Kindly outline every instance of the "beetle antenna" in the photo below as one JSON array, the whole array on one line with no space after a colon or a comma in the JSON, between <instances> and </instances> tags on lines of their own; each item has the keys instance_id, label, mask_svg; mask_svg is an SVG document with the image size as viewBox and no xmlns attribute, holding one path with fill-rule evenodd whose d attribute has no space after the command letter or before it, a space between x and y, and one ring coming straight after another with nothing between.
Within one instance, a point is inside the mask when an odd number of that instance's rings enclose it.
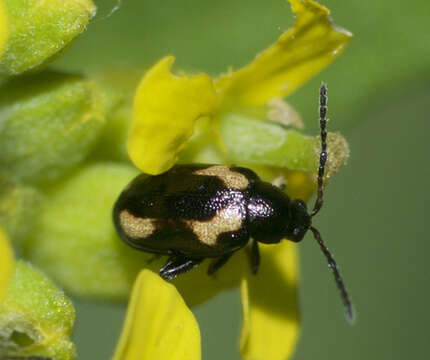
<instances>
[{"instance_id":1,"label":"beetle antenna","mask_svg":"<svg viewBox=\"0 0 430 360\"><path fill-rule=\"evenodd\" d=\"M327 144L326 139L327 135L326 128L327 118L326 120L327 106L327 86L323 83L320 89L319 105L320 125L321 147L318 174L318 183L317 198L313 209L311 215L311 217L315 216L319 211L323 204L323 178L325 169L325 165L327 160L327 150L326 152Z\"/></svg>"},{"instance_id":2,"label":"beetle antenna","mask_svg":"<svg viewBox=\"0 0 430 360\"><path fill-rule=\"evenodd\" d=\"M340 291L341 297L344 304L346 308L346 315L347 319L350 323L354 323L355 316L354 311L351 300L345 286L336 263L332 255L328 249L325 245L319 232L317 229L311 226L310 228L312 232L322 251L327 258L328 264L332 271L337 285Z\"/></svg>"}]
</instances>

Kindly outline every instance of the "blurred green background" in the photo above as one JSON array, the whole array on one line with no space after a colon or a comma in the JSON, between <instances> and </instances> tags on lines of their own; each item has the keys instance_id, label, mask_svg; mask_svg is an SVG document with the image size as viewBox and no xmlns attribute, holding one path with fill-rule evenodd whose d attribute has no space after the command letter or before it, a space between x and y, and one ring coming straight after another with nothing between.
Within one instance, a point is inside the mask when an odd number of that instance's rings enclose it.
<instances>
[{"instance_id":1,"label":"blurred green background","mask_svg":"<svg viewBox=\"0 0 430 360\"><path fill-rule=\"evenodd\" d=\"M428 26L430 2L420 0L408 1L374 1L358 2L334 0L324 0L323 4L330 8L335 23L353 32L355 37L342 56L326 70L287 99L301 114L311 134L317 131L317 91L322 80L329 84L329 127L331 131L341 130L350 142L351 154L349 163L331 183L327 190L325 207L315 222L336 257L357 309L358 319L354 328L347 325L342 315L343 309L331 275L324 259L310 235L299 245L301 265L300 301L303 319L301 337L293 359L387 359L424 358L428 357L427 332L430 316L427 303L430 294L427 267L430 250L425 208L430 203L428 157L430 126L428 115L430 107L430 32ZM177 56L176 68L200 70L213 74L225 71L230 64L236 68L248 62L260 51L275 40L294 21L288 5L284 0L162 0L130 0L124 1L100 0L98 15L83 36L74 42L55 65L58 69L89 72L108 68L146 67L168 53ZM240 329L240 300L237 290L223 294L195 310L202 331L203 359L239 359L237 346ZM78 318L74 336L81 359L101 360L110 358L120 331L125 310L124 306L76 301ZM120 5L118 11L106 16L115 5Z\"/></svg>"}]
</instances>

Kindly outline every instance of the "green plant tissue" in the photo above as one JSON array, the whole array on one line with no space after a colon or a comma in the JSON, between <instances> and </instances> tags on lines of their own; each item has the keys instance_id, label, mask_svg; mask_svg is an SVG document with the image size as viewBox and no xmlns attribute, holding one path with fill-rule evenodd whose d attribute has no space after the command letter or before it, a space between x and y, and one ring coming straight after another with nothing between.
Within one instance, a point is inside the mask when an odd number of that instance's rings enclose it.
<instances>
[{"instance_id":1,"label":"green plant tissue","mask_svg":"<svg viewBox=\"0 0 430 360\"><path fill-rule=\"evenodd\" d=\"M0 75L16 75L28 70L40 67L51 59L77 36L84 31L89 21L96 14L96 8L92 0L53 0L45 1L23 0L3 0L6 6L8 18L9 36L6 47L6 51L0 59Z\"/></svg>"},{"instance_id":2,"label":"green plant tissue","mask_svg":"<svg viewBox=\"0 0 430 360\"><path fill-rule=\"evenodd\" d=\"M36 75L14 78L0 85L0 167L18 179L29 183L38 184L53 180L61 176L64 172L80 162L88 155L105 123L105 98L101 89L93 82L81 77L51 72L47 72Z\"/></svg>"},{"instance_id":3,"label":"green plant tissue","mask_svg":"<svg viewBox=\"0 0 430 360\"><path fill-rule=\"evenodd\" d=\"M39 207L42 201L43 196L39 190L29 186L25 186L14 181L6 174L0 171L0 223L4 228L15 245L20 245L23 240L31 230L37 216Z\"/></svg>"},{"instance_id":4,"label":"green plant tissue","mask_svg":"<svg viewBox=\"0 0 430 360\"><path fill-rule=\"evenodd\" d=\"M15 271L9 286L7 297L0 305L0 356L41 356L58 360L72 360L76 358L76 352L74 344L70 341L70 337L75 319L75 311L72 304L61 290L60 290L38 270L26 263L19 261L16 265Z\"/></svg>"},{"instance_id":5,"label":"green plant tissue","mask_svg":"<svg viewBox=\"0 0 430 360\"><path fill-rule=\"evenodd\" d=\"M126 185L137 175L138 171L133 166L117 163L97 163L80 169L66 180L56 185L55 189L49 191L39 213L38 221L25 247L25 255L41 268L67 291L77 296L105 299L123 300L127 298L136 275L151 255L136 251L120 240L114 228L112 217L112 209L115 201Z\"/></svg>"}]
</instances>

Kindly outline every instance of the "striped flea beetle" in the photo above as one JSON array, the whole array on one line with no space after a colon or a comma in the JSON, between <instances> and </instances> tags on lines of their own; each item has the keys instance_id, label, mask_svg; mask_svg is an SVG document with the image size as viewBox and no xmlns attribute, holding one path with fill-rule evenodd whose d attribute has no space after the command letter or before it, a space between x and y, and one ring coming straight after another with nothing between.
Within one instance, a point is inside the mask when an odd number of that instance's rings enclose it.
<instances>
[{"instance_id":1,"label":"striped flea beetle","mask_svg":"<svg viewBox=\"0 0 430 360\"><path fill-rule=\"evenodd\" d=\"M234 253L251 242L251 267L253 272L257 273L260 261L258 243L274 244L286 239L296 242L301 241L308 230L312 232L322 251L326 257L342 296L348 318L353 319L353 311L351 302L333 257L326 247L318 230L311 225L311 220L321 209L323 202L323 178L327 156L326 128L327 96L327 88L323 84L320 89L320 121L321 149L318 173L318 187L317 198L312 212L308 213L306 204L301 200L292 200L278 187L263 181L250 169L235 166L194 164L188 165L176 165L163 174L152 176L142 174L136 177L120 195L114 206L113 217L115 226L121 238L129 245L139 250L151 253L170 256L167 263L160 271L160 276L168 280L172 279L196 267L206 258L214 258L207 272L212 274L227 262Z\"/></svg>"}]
</instances>

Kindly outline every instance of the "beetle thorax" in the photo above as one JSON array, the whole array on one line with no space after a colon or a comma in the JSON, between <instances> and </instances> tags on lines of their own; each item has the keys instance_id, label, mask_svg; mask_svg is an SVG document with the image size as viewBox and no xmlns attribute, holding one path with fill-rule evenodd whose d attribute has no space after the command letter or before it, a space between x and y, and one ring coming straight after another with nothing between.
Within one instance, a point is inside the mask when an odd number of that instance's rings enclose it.
<instances>
[{"instance_id":1,"label":"beetle thorax","mask_svg":"<svg viewBox=\"0 0 430 360\"><path fill-rule=\"evenodd\" d=\"M297 242L302 240L311 223L309 214L307 213L306 204L300 200L291 201L283 191L269 183L261 182L256 182L250 190L250 195L247 207L248 221L248 229L251 237L260 242L265 243L277 243L285 238Z\"/></svg>"}]
</instances>

